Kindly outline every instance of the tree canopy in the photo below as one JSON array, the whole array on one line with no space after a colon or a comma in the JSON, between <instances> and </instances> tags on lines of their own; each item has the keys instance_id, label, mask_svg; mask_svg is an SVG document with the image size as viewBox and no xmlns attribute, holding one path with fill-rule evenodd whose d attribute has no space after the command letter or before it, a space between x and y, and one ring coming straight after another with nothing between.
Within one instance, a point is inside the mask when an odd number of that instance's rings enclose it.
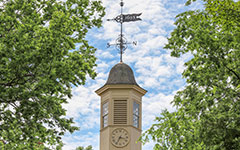
<instances>
[{"instance_id":1,"label":"tree canopy","mask_svg":"<svg viewBox=\"0 0 240 150\"><path fill-rule=\"evenodd\" d=\"M92 146L90 145L85 148L81 146L76 148L76 150L93 150Z\"/></svg>"},{"instance_id":2,"label":"tree canopy","mask_svg":"<svg viewBox=\"0 0 240 150\"><path fill-rule=\"evenodd\" d=\"M186 53L192 53L192 59L185 63L186 68L182 75L186 80L187 84L184 88L176 94L172 103L176 107L176 111L171 113L166 110L162 112L161 116L156 117L156 123L143 134L142 141L145 142L152 140L156 142L155 149L160 150L172 149L176 150L180 149L191 150L216 150L220 149L229 150L238 150L240 146L240 1L236 2L232 0L204 0L204 10L189 11L179 14L175 23L176 27L172 33L165 48L171 50L172 57L179 57ZM195 0L188 0L188 5Z\"/></svg>"},{"instance_id":3,"label":"tree canopy","mask_svg":"<svg viewBox=\"0 0 240 150\"><path fill-rule=\"evenodd\" d=\"M62 143L61 138L67 130L72 133L79 128L72 125L74 119L65 117L66 111L62 106L63 103L67 103L67 98L71 98L71 91L72 87L84 84L88 74L93 79L96 75L94 66L96 66L94 53L96 49L89 45L85 37L89 29L96 27L100 27L102 22L101 20L105 13L100 1L88 0L67 0L63 1L55 0L0 0L0 147L6 149L40 149L50 147L48 148L60 149ZM75 43L78 43L78 47L76 47Z\"/></svg>"}]
</instances>

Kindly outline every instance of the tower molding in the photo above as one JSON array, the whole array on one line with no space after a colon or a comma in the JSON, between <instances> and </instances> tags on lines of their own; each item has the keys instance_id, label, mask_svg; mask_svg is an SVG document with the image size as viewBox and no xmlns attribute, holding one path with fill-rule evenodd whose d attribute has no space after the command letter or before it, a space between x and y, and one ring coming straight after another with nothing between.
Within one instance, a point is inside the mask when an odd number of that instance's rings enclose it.
<instances>
[{"instance_id":1,"label":"tower molding","mask_svg":"<svg viewBox=\"0 0 240 150\"><path fill-rule=\"evenodd\" d=\"M147 92L148 91L144 89L137 85L120 84L119 84L115 84L117 85L105 85L94 92L96 93L100 96L101 95L105 92L109 90L110 89L133 89L141 94L142 96L146 94Z\"/></svg>"}]
</instances>

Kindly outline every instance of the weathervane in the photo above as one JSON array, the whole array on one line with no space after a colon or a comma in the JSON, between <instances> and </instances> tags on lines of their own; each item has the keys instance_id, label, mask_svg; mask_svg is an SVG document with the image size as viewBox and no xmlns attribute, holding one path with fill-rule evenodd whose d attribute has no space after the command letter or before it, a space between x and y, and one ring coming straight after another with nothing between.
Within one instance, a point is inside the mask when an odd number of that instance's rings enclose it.
<instances>
[{"instance_id":1,"label":"weathervane","mask_svg":"<svg viewBox=\"0 0 240 150\"><path fill-rule=\"evenodd\" d=\"M121 8L121 14L116 17L112 19L107 19L107 21L116 21L116 22L121 24L121 29L119 37L116 39L116 43L114 44L107 43L107 47L109 48L110 46L115 45L118 50L119 50L120 56L120 62L122 62L122 56L124 52L127 48L127 45L130 44L136 45L138 43L135 41L131 43L128 43L122 32L123 32L123 24L124 22L141 21L141 18L138 17L143 13L131 14L123 14L123 8L124 4L123 0L121 0L120 4Z\"/></svg>"}]
</instances>

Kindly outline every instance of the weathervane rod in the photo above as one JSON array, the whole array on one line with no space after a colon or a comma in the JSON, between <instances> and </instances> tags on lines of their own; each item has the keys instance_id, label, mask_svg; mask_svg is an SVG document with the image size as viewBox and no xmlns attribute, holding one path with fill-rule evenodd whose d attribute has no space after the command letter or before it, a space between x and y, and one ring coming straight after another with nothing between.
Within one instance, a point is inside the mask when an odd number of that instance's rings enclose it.
<instances>
[{"instance_id":1,"label":"weathervane rod","mask_svg":"<svg viewBox=\"0 0 240 150\"><path fill-rule=\"evenodd\" d=\"M121 26L120 41L120 62L122 62L123 48L123 32L122 34L123 30L123 17L122 19L123 15L123 8L124 4L123 0L121 0L120 4L121 8L121 22L120 20Z\"/></svg>"}]
</instances>

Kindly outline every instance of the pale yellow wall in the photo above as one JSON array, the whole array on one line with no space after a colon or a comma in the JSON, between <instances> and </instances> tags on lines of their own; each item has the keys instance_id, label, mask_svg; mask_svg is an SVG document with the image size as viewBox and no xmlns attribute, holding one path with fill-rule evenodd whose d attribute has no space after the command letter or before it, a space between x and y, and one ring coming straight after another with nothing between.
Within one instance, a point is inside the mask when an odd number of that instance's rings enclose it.
<instances>
[{"instance_id":1,"label":"pale yellow wall","mask_svg":"<svg viewBox=\"0 0 240 150\"><path fill-rule=\"evenodd\" d=\"M131 131L131 140L132 140L129 150L141 150L142 149L142 145L139 141L136 145L137 140L139 139L141 135L141 131L140 130L135 128L131 128L130 133Z\"/></svg>"},{"instance_id":2,"label":"pale yellow wall","mask_svg":"<svg viewBox=\"0 0 240 150\"><path fill-rule=\"evenodd\" d=\"M105 128L104 130L100 132L100 150L112 150L110 149L109 148L110 143L111 145L110 140L109 138L103 138L105 137L109 137L110 131L109 132L110 128Z\"/></svg>"},{"instance_id":3,"label":"pale yellow wall","mask_svg":"<svg viewBox=\"0 0 240 150\"><path fill-rule=\"evenodd\" d=\"M101 119L100 138L100 150L141 150L142 145L139 141L136 145L136 142L141 135L142 123L142 96L147 92L139 87L138 87L134 85L116 85L112 86L104 86L95 92L101 96L101 109L103 104L108 101L109 105L108 123L108 127L102 128L102 110L101 112L100 121ZM114 125L113 122L113 101L115 100L127 100L127 116L128 116L126 125ZM111 135L112 131L117 128L123 128L127 130L130 136L130 141L127 146L126 146L122 148L118 148L112 145L111 140ZM140 113L139 124L139 128L135 128L133 125L133 102L135 101L140 104Z\"/></svg>"}]
</instances>

